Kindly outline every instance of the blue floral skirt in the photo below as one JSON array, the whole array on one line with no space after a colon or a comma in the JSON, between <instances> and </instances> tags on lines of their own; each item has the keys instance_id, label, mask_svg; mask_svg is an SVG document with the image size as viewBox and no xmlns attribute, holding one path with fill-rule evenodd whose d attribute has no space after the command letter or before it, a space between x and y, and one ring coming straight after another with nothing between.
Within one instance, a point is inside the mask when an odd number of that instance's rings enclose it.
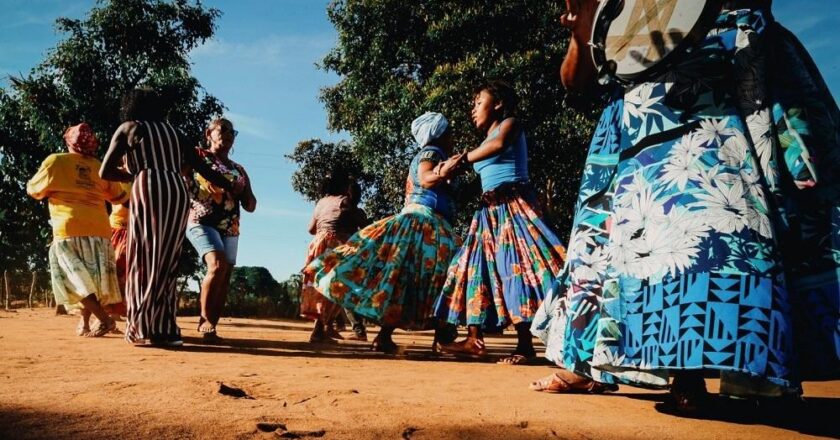
<instances>
[{"instance_id":1,"label":"blue floral skirt","mask_svg":"<svg viewBox=\"0 0 840 440\"><path fill-rule=\"evenodd\" d=\"M541 217L532 189L526 184L508 184L483 194L481 208L475 213L464 244L451 264L446 281L436 307L436 316L452 324L478 325L487 330L492 330L523 322L531 322L552 283L562 267L565 256L565 249L555 234Z\"/></svg>"},{"instance_id":2,"label":"blue floral skirt","mask_svg":"<svg viewBox=\"0 0 840 440\"><path fill-rule=\"evenodd\" d=\"M618 91L600 119L584 170L569 247L568 262L531 328L546 343L546 357L563 367L605 383L620 382L652 387L667 386L669 371L708 369L721 371L723 395L775 395L798 392L801 378L840 378L840 166L840 112L815 66L796 38L763 11L740 10L722 14L717 27L694 54L660 79Z\"/></svg>"}]
</instances>

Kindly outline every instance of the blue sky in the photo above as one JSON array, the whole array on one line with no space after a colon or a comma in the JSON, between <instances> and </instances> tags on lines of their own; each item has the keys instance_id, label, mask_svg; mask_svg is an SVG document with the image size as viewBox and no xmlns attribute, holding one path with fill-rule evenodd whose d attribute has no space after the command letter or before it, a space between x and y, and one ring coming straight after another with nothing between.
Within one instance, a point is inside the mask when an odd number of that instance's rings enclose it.
<instances>
[{"instance_id":1,"label":"blue sky","mask_svg":"<svg viewBox=\"0 0 840 440\"><path fill-rule=\"evenodd\" d=\"M290 179L295 167L283 157L301 140L315 137L336 141L344 135L326 131L326 113L317 98L319 89L338 80L336 76L316 69L315 65L335 43L336 35L326 16L326 0L207 0L203 4L221 9L224 15L219 19L216 38L193 52L194 74L208 91L222 100L228 108L227 115L241 132L236 142L233 159L243 164L251 176L259 204L256 213L243 215L238 265L266 266L278 280L283 280L301 268L309 238L305 228L313 207L290 188ZM60 16L80 18L94 5L95 1L45 0L0 0L5 19L0 24L0 85L5 86L7 74L27 73L60 38L53 30L53 21ZM836 98L840 93L840 53L836 31L840 26L840 2L833 0L774 0L774 15L798 36L814 58Z\"/></svg>"}]
</instances>

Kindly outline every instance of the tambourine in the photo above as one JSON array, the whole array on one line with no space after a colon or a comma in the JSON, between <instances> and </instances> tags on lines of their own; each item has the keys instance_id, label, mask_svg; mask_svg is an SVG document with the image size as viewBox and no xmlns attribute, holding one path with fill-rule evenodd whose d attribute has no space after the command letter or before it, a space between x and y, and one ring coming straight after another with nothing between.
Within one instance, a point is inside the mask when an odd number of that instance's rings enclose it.
<instances>
[{"instance_id":1,"label":"tambourine","mask_svg":"<svg viewBox=\"0 0 840 440\"><path fill-rule=\"evenodd\" d=\"M712 28L721 10L722 1L716 0L601 0L595 18L590 45L594 64L598 70L598 80L603 84L615 80L623 84L640 83L661 74L700 43Z\"/></svg>"}]
</instances>

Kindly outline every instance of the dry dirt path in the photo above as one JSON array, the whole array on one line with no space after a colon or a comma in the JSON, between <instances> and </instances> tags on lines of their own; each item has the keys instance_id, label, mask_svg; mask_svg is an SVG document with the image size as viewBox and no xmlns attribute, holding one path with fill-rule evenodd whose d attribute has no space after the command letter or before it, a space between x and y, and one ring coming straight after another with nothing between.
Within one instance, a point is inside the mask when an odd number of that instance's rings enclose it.
<instances>
[{"instance_id":1,"label":"dry dirt path","mask_svg":"<svg viewBox=\"0 0 840 440\"><path fill-rule=\"evenodd\" d=\"M314 346L306 342L308 324L294 321L225 319L218 329L226 344L215 346L203 345L195 332L196 318L180 318L186 345L176 350L130 346L115 334L96 340L73 335L77 317L53 316L50 310L22 310L0 313L0 438L44 438L67 439L106 438L208 438L280 438L277 432L261 432L258 423L282 424L292 432L316 434L323 430L323 439L433 439L464 438L497 439L706 438L767 440L803 436L840 436L840 381L805 383L806 406L799 412L772 410L759 412L738 404L716 412L711 419L678 418L658 412L654 405L664 399L664 392L623 387L618 393L604 396L540 394L526 389L529 382L550 372L550 365L515 367L434 357L430 354L431 333L397 333L395 339L407 350L399 357L374 355L360 342L344 342L336 346ZM490 349L496 355L509 351L515 340L513 334L488 338ZM237 398L219 393L220 384L245 391L247 398ZM717 381L709 380L711 391L717 390Z\"/></svg>"}]
</instances>

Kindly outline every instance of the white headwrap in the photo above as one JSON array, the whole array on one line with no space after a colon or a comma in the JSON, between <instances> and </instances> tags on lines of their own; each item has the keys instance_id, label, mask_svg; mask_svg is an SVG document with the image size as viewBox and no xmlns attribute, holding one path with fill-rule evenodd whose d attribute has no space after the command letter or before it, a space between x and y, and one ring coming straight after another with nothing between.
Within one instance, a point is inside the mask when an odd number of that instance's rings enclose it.
<instances>
[{"instance_id":1,"label":"white headwrap","mask_svg":"<svg viewBox=\"0 0 840 440\"><path fill-rule=\"evenodd\" d=\"M438 138L445 133L449 125L448 120L441 113L433 112L427 112L414 120L411 125L411 131L412 135L420 147L426 146L431 141Z\"/></svg>"}]
</instances>

